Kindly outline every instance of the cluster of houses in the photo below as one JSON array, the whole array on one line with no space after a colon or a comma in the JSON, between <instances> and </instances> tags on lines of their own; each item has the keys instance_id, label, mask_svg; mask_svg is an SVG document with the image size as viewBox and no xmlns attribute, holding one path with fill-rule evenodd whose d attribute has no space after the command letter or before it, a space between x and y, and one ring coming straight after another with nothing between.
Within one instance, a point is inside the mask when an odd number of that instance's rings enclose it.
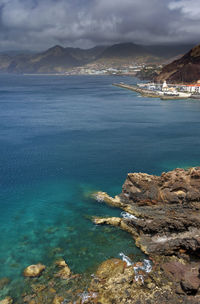
<instances>
[{"instance_id":1,"label":"cluster of houses","mask_svg":"<svg viewBox=\"0 0 200 304\"><path fill-rule=\"evenodd\" d=\"M167 82L165 80L162 84L160 83L146 83L138 84L139 87L150 91L154 91L156 93L160 95L177 96L188 97L195 96L199 96L200 99L200 80L196 82L198 83L192 84L167 84Z\"/></svg>"}]
</instances>

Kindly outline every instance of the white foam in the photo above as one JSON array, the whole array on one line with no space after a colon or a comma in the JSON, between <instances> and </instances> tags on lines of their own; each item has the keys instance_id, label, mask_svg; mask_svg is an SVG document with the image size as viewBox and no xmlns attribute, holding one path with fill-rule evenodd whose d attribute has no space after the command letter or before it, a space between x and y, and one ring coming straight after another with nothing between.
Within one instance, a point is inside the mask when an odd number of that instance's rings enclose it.
<instances>
[{"instance_id":1,"label":"white foam","mask_svg":"<svg viewBox=\"0 0 200 304\"><path fill-rule=\"evenodd\" d=\"M152 271L152 266L150 260L144 259L144 263L143 261L144 265L144 271L148 273Z\"/></svg>"},{"instance_id":2,"label":"white foam","mask_svg":"<svg viewBox=\"0 0 200 304\"><path fill-rule=\"evenodd\" d=\"M84 304L88 299L92 298L96 298L97 296L97 294L95 292L91 293L89 293L85 291L81 294L80 295L80 296L82 300L81 299L81 304Z\"/></svg>"},{"instance_id":3,"label":"white foam","mask_svg":"<svg viewBox=\"0 0 200 304\"><path fill-rule=\"evenodd\" d=\"M104 202L104 196L102 194L98 193L99 194L95 194L95 196L94 196L97 201L100 202Z\"/></svg>"},{"instance_id":4,"label":"white foam","mask_svg":"<svg viewBox=\"0 0 200 304\"><path fill-rule=\"evenodd\" d=\"M139 274L135 275L135 280L136 282L140 280L141 280L141 281L144 285L144 279L143 275L137 275Z\"/></svg>"},{"instance_id":5,"label":"white foam","mask_svg":"<svg viewBox=\"0 0 200 304\"><path fill-rule=\"evenodd\" d=\"M119 253L119 255L122 259L122 260L126 262L127 266L129 266L133 265L133 264L130 258L123 253L121 253L123 252Z\"/></svg>"},{"instance_id":6,"label":"white foam","mask_svg":"<svg viewBox=\"0 0 200 304\"><path fill-rule=\"evenodd\" d=\"M137 266L133 267L135 274L135 280L138 281L139 279L143 282L141 283L144 283L144 279L143 275L139 275L138 272L141 270L147 273L150 273L152 270L152 266L150 260L144 259L143 264L142 266Z\"/></svg>"},{"instance_id":7,"label":"white foam","mask_svg":"<svg viewBox=\"0 0 200 304\"><path fill-rule=\"evenodd\" d=\"M125 219L131 220L136 219L138 218L133 215L127 212L121 212L121 216Z\"/></svg>"}]
</instances>

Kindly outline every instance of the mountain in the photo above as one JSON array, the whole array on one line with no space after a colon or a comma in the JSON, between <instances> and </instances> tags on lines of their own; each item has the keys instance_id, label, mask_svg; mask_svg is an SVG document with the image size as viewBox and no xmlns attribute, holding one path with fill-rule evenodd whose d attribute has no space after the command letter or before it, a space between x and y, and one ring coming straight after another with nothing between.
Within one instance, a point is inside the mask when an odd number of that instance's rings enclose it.
<instances>
[{"instance_id":1,"label":"mountain","mask_svg":"<svg viewBox=\"0 0 200 304\"><path fill-rule=\"evenodd\" d=\"M101 58L129 58L142 57L149 56L153 58L164 58L166 59L174 57L180 55L184 54L187 51L193 46L189 45L153 45L147 46L143 45L139 45L132 43L122 43L120 44L116 44L106 48L102 53L100 57Z\"/></svg>"},{"instance_id":2,"label":"mountain","mask_svg":"<svg viewBox=\"0 0 200 304\"><path fill-rule=\"evenodd\" d=\"M99 57L100 58L133 58L137 56L145 55L149 54L148 53L143 46L137 45L133 43L122 43L120 44L116 44L106 48Z\"/></svg>"},{"instance_id":3,"label":"mountain","mask_svg":"<svg viewBox=\"0 0 200 304\"><path fill-rule=\"evenodd\" d=\"M165 79L167 82L176 83L191 83L200 80L200 45L197 45L179 59L174 61L163 68L160 73L155 79L158 82L163 82Z\"/></svg>"},{"instance_id":4,"label":"mountain","mask_svg":"<svg viewBox=\"0 0 200 304\"><path fill-rule=\"evenodd\" d=\"M20 54L15 52L6 54L0 52L0 72L19 73L62 73L69 69L91 63L97 64L100 63L113 65L115 63L120 65L132 63L159 63L169 58L169 56L176 56L182 54L182 46L167 46L167 50L165 46L144 46L131 43L123 43L110 46L99 46L89 49L84 49L68 47L67 48L57 45L43 52L34 54L30 52Z\"/></svg>"},{"instance_id":5,"label":"mountain","mask_svg":"<svg viewBox=\"0 0 200 304\"><path fill-rule=\"evenodd\" d=\"M187 44L173 44L171 45L157 45L145 46L145 50L155 56L167 59L180 56L184 54L189 50L195 45Z\"/></svg>"}]
</instances>

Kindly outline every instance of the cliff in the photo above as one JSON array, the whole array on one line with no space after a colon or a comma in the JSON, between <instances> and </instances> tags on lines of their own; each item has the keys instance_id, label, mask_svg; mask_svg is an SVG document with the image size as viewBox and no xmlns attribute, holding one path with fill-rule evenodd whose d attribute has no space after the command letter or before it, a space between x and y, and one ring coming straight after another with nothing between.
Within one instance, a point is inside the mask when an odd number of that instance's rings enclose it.
<instances>
[{"instance_id":1,"label":"cliff","mask_svg":"<svg viewBox=\"0 0 200 304\"><path fill-rule=\"evenodd\" d=\"M163 68L160 73L155 79L158 82L163 82L165 79L167 82L174 83L191 83L200 80L200 45L197 45L197 46L193 48L187 53L182 57L179 59L174 61Z\"/></svg>"}]
</instances>

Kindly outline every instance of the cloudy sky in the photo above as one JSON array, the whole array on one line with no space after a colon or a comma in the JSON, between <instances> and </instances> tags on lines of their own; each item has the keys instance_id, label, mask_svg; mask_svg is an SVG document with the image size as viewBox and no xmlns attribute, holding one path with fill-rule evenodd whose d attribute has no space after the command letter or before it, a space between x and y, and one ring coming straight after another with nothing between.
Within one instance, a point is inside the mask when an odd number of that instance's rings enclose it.
<instances>
[{"instance_id":1,"label":"cloudy sky","mask_svg":"<svg viewBox=\"0 0 200 304\"><path fill-rule=\"evenodd\" d=\"M200 25L200 0L0 0L0 51L5 50L18 50L22 49L43 50L56 44L60 44L64 46L76 46L85 48L100 44L109 44L121 42L133 42L145 44L172 43L200 43L199 33Z\"/></svg>"}]
</instances>

